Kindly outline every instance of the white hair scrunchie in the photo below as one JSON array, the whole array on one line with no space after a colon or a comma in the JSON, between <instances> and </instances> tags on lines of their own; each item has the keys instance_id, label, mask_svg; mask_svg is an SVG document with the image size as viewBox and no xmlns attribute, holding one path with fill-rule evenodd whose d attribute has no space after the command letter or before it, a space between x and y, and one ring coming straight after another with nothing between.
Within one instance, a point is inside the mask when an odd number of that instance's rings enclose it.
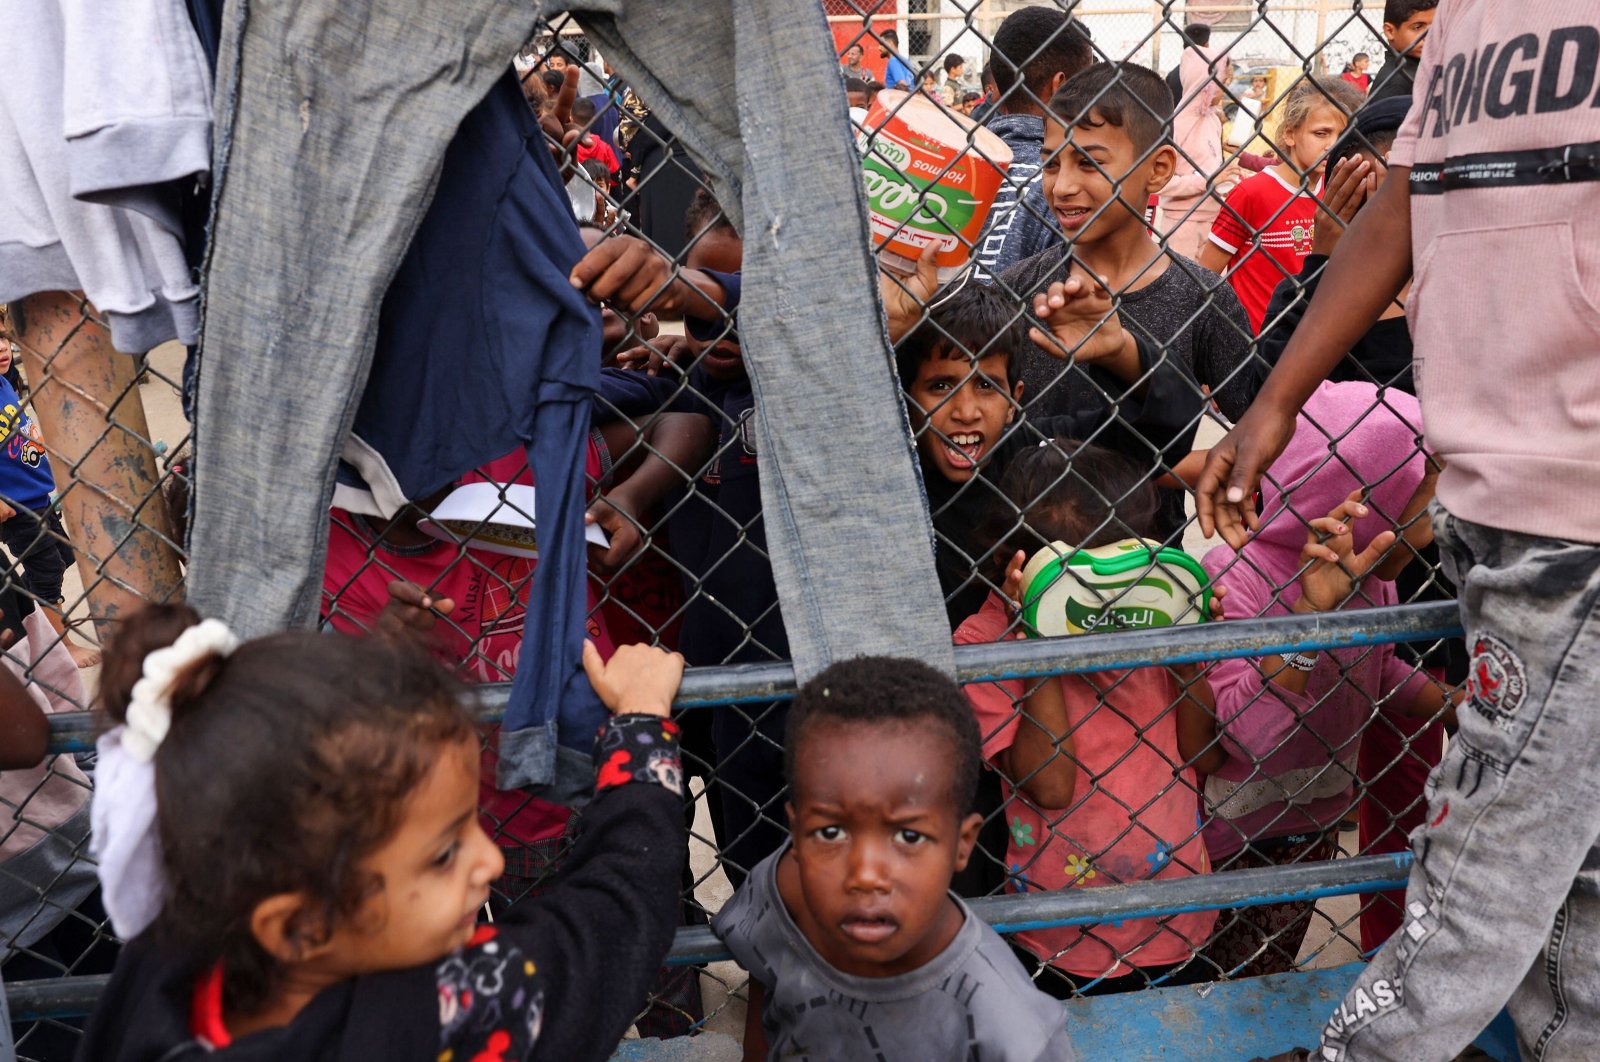
<instances>
[{"instance_id":1,"label":"white hair scrunchie","mask_svg":"<svg viewBox=\"0 0 1600 1062\"><path fill-rule=\"evenodd\" d=\"M97 862L103 902L116 934L126 941L140 934L158 916L168 892L156 822L156 800L153 756L170 729L172 684L181 671L210 655L228 657L240 642L222 621L210 618L185 630L172 645L149 653L143 662L141 678L133 685L124 723L101 735L96 742L98 756L91 807L90 850Z\"/></svg>"}]
</instances>

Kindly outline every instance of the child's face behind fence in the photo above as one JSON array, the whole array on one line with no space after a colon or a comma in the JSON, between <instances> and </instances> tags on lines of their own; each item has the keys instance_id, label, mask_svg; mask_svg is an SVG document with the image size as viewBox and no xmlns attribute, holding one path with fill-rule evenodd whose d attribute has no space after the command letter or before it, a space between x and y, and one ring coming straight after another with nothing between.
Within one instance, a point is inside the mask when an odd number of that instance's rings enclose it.
<instances>
[{"instance_id":1,"label":"child's face behind fence","mask_svg":"<svg viewBox=\"0 0 1600 1062\"><path fill-rule=\"evenodd\" d=\"M1288 160L1293 169L1309 178L1320 177L1325 169L1327 156L1343 134L1348 121L1346 116L1337 106L1325 103L1314 107L1298 127L1282 130L1279 135Z\"/></svg>"},{"instance_id":2,"label":"child's face behind fence","mask_svg":"<svg viewBox=\"0 0 1600 1062\"><path fill-rule=\"evenodd\" d=\"M954 801L952 740L934 726L897 722L882 724L820 720L805 731L787 808L793 840L793 858L804 906L793 914L807 938L829 964L847 974L869 977L892 976L918 969L937 956L960 928L962 914L946 895L953 874L967 865L982 819L977 815L960 816Z\"/></svg>"},{"instance_id":3,"label":"child's face behind fence","mask_svg":"<svg viewBox=\"0 0 1600 1062\"><path fill-rule=\"evenodd\" d=\"M923 458L947 480L959 483L970 479L999 443L1007 425L1013 420L1023 386L1021 381L1008 391L1008 354L1001 352L982 358L975 364L959 352L950 357L936 355L922 362L908 392L912 424Z\"/></svg>"},{"instance_id":4,"label":"child's face behind fence","mask_svg":"<svg viewBox=\"0 0 1600 1062\"><path fill-rule=\"evenodd\" d=\"M686 268L731 273L739 272L742 267L742 240L736 232L726 227L714 227L702 232L688 251L684 264ZM730 321L727 333L707 343L690 337L687 342L693 358L699 358L708 375L717 380L739 380L747 376L735 322Z\"/></svg>"},{"instance_id":5,"label":"child's face behind fence","mask_svg":"<svg viewBox=\"0 0 1600 1062\"><path fill-rule=\"evenodd\" d=\"M1413 58L1420 58L1425 44L1427 34L1437 13L1435 9L1414 12L1406 21L1397 25L1385 22L1382 27L1386 40L1394 52Z\"/></svg>"},{"instance_id":6,"label":"child's face behind fence","mask_svg":"<svg viewBox=\"0 0 1600 1062\"><path fill-rule=\"evenodd\" d=\"M1084 249L1117 233L1135 229L1141 233L1146 229L1145 213L1150 195L1160 190L1172 176L1176 152L1168 145L1146 152L1138 150L1125 129L1103 121L1097 126L1077 126L1069 132L1061 122L1047 119L1042 150L1042 191L1070 243Z\"/></svg>"},{"instance_id":7,"label":"child's face behind fence","mask_svg":"<svg viewBox=\"0 0 1600 1062\"><path fill-rule=\"evenodd\" d=\"M354 915L334 927L324 941L312 946L300 961L338 979L361 974L428 964L469 942L490 888L504 868L504 857L478 824L479 749L475 740L443 748L422 783L407 797L394 836L363 862L363 869L382 882ZM272 946L271 911L262 912L281 899L275 897L258 906L252 924L267 950L292 963L295 958Z\"/></svg>"}]
</instances>

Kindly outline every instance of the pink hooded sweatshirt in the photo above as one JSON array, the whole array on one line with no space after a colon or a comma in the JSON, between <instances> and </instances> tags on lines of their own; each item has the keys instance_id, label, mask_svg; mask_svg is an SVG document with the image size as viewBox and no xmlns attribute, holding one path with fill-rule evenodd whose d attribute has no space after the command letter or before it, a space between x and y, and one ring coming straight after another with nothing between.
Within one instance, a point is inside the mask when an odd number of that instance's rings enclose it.
<instances>
[{"instance_id":1,"label":"pink hooded sweatshirt","mask_svg":"<svg viewBox=\"0 0 1600 1062\"><path fill-rule=\"evenodd\" d=\"M1159 196L1169 251L1194 259L1204 244L1228 189L1210 189L1212 178L1224 168L1223 121L1216 107L1223 88L1218 79L1226 62L1208 49L1192 47L1185 50L1180 61L1179 74L1185 97L1173 119L1173 143L1178 152L1177 169Z\"/></svg>"},{"instance_id":2,"label":"pink hooded sweatshirt","mask_svg":"<svg viewBox=\"0 0 1600 1062\"><path fill-rule=\"evenodd\" d=\"M1209 673L1216 700L1220 740L1229 760L1205 781L1206 844L1218 870L1249 840L1321 831L1336 824L1351 806L1361 731L1378 712L1404 715L1429 678L1398 659L1390 644L1321 652L1303 695L1289 692L1264 677L1257 659L1221 660ZM1390 388L1382 397L1370 382L1323 383L1304 407L1288 447L1263 480L1263 527L1238 554L1224 545L1211 550L1202 561L1215 582L1227 586L1226 611L1232 617L1285 615L1301 595L1297 574L1308 521L1327 515L1360 485L1370 485L1369 516L1352 522L1356 551L1364 550L1380 532L1394 528L1424 477L1420 410L1415 398ZM1394 583L1369 577L1346 609L1397 604Z\"/></svg>"}]
</instances>

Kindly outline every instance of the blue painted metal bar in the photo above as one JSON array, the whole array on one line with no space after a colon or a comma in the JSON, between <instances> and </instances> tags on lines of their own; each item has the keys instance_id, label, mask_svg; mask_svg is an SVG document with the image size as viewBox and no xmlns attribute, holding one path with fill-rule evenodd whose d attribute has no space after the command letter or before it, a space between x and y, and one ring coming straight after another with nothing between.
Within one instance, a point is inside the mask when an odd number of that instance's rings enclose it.
<instances>
[{"instance_id":1,"label":"blue painted metal bar","mask_svg":"<svg viewBox=\"0 0 1600 1062\"><path fill-rule=\"evenodd\" d=\"M1002 896L970 901L975 912L1001 932L1101 923L1115 919L1148 918L1199 910L1220 909L1375 892L1404 887L1412 859L1408 853L1198 875L1182 879L1097 888ZM16 982L4 986L13 1021L83 1016L89 1011L107 982L107 977L72 977L52 980ZM731 959L730 955L706 926L679 929L665 964L688 965Z\"/></svg>"},{"instance_id":2,"label":"blue painted metal bar","mask_svg":"<svg viewBox=\"0 0 1600 1062\"><path fill-rule=\"evenodd\" d=\"M1003 933L1068 926L1098 924L1114 920L1160 917L1190 912L1320 899L1332 896L1370 893L1405 887L1412 859L1409 852L1329 861L1222 872L1179 879L1136 883L1125 885L1001 896L968 901L975 913ZM679 929L666 961L670 965L697 964L731 958L707 926Z\"/></svg>"},{"instance_id":3,"label":"blue painted metal bar","mask_svg":"<svg viewBox=\"0 0 1600 1062\"><path fill-rule=\"evenodd\" d=\"M1445 638L1462 634L1456 605L1444 602L1306 616L1290 616L1081 637L1018 641L955 648L958 678L964 683L1264 655L1284 651L1304 651ZM1187 912L1381 891L1404 886L1411 856L1403 854L1204 875L1173 881L991 898L972 902L979 914L1003 932L1097 923L1116 918L1146 918ZM788 662L698 669L687 672L675 706L688 708L781 700L794 696L794 671ZM85 1014L104 986L105 978L65 978L51 981L22 982L5 986L14 1020ZM62 713L51 718L51 751L78 752L93 748L94 726L90 713ZM729 958L707 928L681 929L667 960L670 965L698 963ZM479 687L483 719L493 722L503 714L508 685Z\"/></svg>"},{"instance_id":4,"label":"blue painted metal bar","mask_svg":"<svg viewBox=\"0 0 1600 1062\"><path fill-rule=\"evenodd\" d=\"M1187 663L1284 652L1346 648L1403 641L1430 641L1462 634L1458 610L1452 602L1439 602L1301 616L1297 615L1242 620L1160 629L954 647L958 678L963 683L1131 668L1158 663ZM786 662L691 669L686 673L674 706L692 708L783 700L793 697L796 682L792 665ZM56 714L51 720L51 752L83 752L93 747L94 725L90 712ZM484 721L497 721L504 713L510 684L488 684L476 688Z\"/></svg>"}]
</instances>

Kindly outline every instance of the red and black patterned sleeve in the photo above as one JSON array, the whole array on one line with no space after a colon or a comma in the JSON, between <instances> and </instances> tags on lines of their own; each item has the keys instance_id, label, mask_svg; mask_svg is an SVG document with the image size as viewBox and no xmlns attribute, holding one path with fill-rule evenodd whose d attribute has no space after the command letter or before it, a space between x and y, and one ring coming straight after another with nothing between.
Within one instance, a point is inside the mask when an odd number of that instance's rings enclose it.
<instances>
[{"instance_id":1,"label":"red and black patterned sleeve","mask_svg":"<svg viewBox=\"0 0 1600 1062\"><path fill-rule=\"evenodd\" d=\"M644 1003L648 987L672 940L679 918L679 888L688 853L678 727L671 721L654 716L626 715L611 719L596 738L595 757L597 776L594 800L579 812L575 843L551 888L511 908L494 927L482 927L472 945L439 965L442 1046L454 1059L487 1058L605 1062Z\"/></svg>"}]
</instances>

